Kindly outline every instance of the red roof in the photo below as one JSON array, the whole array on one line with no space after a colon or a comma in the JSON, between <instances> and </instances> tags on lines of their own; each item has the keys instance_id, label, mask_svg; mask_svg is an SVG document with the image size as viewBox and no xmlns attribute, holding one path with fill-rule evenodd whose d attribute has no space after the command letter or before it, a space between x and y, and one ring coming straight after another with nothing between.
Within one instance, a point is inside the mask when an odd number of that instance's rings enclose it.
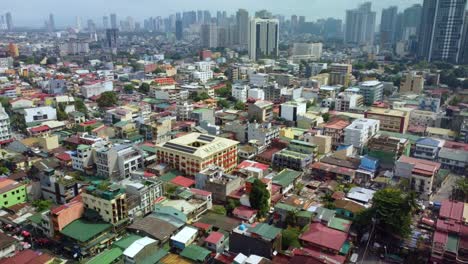
<instances>
[{"instance_id":1,"label":"red roof","mask_svg":"<svg viewBox=\"0 0 468 264\"><path fill-rule=\"evenodd\" d=\"M30 249L28 249L19 252L11 258L7 258L0 260L0 264L40 264L45 263L52 259L53 258L49 255L38 251L34 251Z\"/></svg>"},{"instance_id":2,"label":"red roof","mask_svg":"<svg viewBox=\"0 0 468 264\"><path fill-rule=\"evenodd\" d=\"M412 171L416 172L431 175L435 173L440 169L441 165L440 163L436 162L429 161L427 160L410 157L406 156L401 156L399 160L397 161L415 165L414 166Z\"/></svg>"},{"instance_id":3,"label":"red roof","mask_svg":"<svg viewBox=\"0 0 468 264\"><path fill-rule=\"evenodd\" d=\"M145 171L144 173L144 177L149 178L157 176L153 173Z\"/></svg>"},{"instance_id":4,"label":"red roof","mask_svg":"<svg viewBox=\"0 0 468 264\"><path fill-rule=\"evenodd\" d=\"M341 264L346 262L346 257L344 256L329 253L321 251L316 249L310 248L296 248L292 250L294 255L290 262L291 263L311 264L320 263L324 264L331 263L339 263Z\"/></svg>"},{"instance_id":5,"label":"red roof","mask_svg":"<svg viewBox=\"0 0 468 264\"><path fill-rule=\"evenodd\" d=\"M200 195L203 196L208 196L212 194L211 192L207 191L194 188L191 188L190 191L194 194Z\"/></svg>"},{"instance_id":6,"label":"red roof","mask_svg":"<svg viewBox=\"0 0 468 264\"><path fill-rule=\"evenodd\" d=\"M346 233L333 229L329 228L325 226L320 223L314 223L310 225L310 229L298 238L309 243L316 245L320 247L331 249L339 251L343 245L346 241L348 236Z\"/></svg>"},{"instance_id":7,"label":"red roof","mask_svg":"<svg viewBox=\"0 0 468 264\"><path fill-rule=\"evenodd\" d=\"M50 127L46 125L42 125L40 126L34 127L29 130L33 133L38 133L50 130Z\"/></svg>"},{"instance_id":8,"label":"red roof","mask_svg":"<svg viewBox=\"0 0 468 264\"><path fill-rule=\"evenodd\" d=\"M184 187L189 187L195 184L195 181L186 177L180 176L178 176L171 180L171 183Z\"/></svg>"},{"instance_id":9,"label":"red roof","mask_svg":"<svg viewBox=\"0 0 468 264\"><path fill-rule=\"evenodd\" d=\"M158 78L154 79L154 82L158 85L172 85L176 84L176 82L173 78L165 77L163 78Z\"/></svg>"},{"instance_id":10,"label":"red roof","mask_svg":"<svg viewBox=\"0 0 468 264\"><path fill-rule=\"evenodd\" d=\"M252 168L257 168L262 170L266 170L270 167L267 165L259 162L247 160L243 160L237 167L237 169Z\"/></svg>"},{"instance_id":11,"label":"red roof","mask_svg":"<svg viewBox=\"0 0 468 264\"><path fill-rule=\"evenodd\" d=\"M446 148L455 149L459 149L463 150L468 151L468 144L459 142L449 141L445 141L444 147Z\"/></svg>"},{"instance_id":12,"label":"red roof","mask_svg":"<svg viewBox=\"0 0 468 264\"><path fill-rule=\"evenodd\" d=\"M439 213L439 217L442 218L452 219L456 221L461 221L463 217L464 203L456 201L444 200L441 204L440 212Z\"/></svg>"},{"instance_id":13,"label":"red roof","mask_svg":"<svg viewBox=\"0 0 468 264\"><path fill-rule=\"evenodd\" d=\"M71 156L67 153L61 153L57 155L56 158L62 161L67 161L65 162L71 161Z\"/></svg>"},{"instance_id":14,"label":"red roof","mask_svg":"<svg viewBox=\"0 0 468 264\"><path fill-rule=\"evenodd\" d=\"M336 119L334 120L329 122L324 126L325 128L336 129L343 129L347 127L350 123L351 122L344 120L340 119Z\"/></svg>"},{"instance_id":15,"label":"red roof","mask_svg":"<svg viewBox=\"0 0 468 264\"><path fill-rule=\"evenodd\" d=\"M212 225L200 222L197 222L192 224L193 226L203 230L205 231L209 230L212 226Z\"/></svg>"},{"instance_id":16,"label":"red roof","mask_svg":"<svg viewBox=\"0 0 468 264\"><path fill-rule=\"evenodd\" d=\"M254 216L257 212L257 210L251 208L246 206L237 206L233 211L233 215L235 216L239 216L243 218L249 219Z\"/></svg>"},{"instance_id":17,"label":"red roof","mask_svg":"<svg viewBox=\"0 0 468 264\"><path fill-rule=\"evenodd\" d=\"M213 244L217 244L224 236L222 233L218 232L211 232L209 236L205 239L205 242Z\"/></svg>"}]
</instances>

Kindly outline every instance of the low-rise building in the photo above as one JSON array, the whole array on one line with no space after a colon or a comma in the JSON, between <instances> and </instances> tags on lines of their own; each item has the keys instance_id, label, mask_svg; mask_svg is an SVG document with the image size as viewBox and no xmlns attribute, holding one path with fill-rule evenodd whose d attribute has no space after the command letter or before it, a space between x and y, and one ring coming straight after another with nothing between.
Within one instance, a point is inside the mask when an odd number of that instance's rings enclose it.
<instances>
[{"instance_id":1,"label":"low-rise building","mask_svg":"<svg viewBox=\"0 0 468 264\"><path fill-rule=\"evenodd\" d=\"M395 161L399 159L400 156L404 155L408 156L410 155L411 145L408 139L388 136L377 134L369 140L365 148L364 152L366 152L368 156L378 159L381 165L386 168L393 168Z\"/></svg>"},{"instance_id":2,"label":"low-rise building","mask_svg":"<svg viewBox=\"0 0 468 264\"><path fill-rule=\"evenodd\" d=\"M224 173L222 168L215 166L211 166L201 171L195 175L196 184L196 188L199 189L208 191L212 193L213 201L218 202L227 202L227 196L232 192L240 188L243 182L242 178L233 175L229 175Z\"/></svg>"},{"instance_id":3,"label":"low-rise building","mask_svg":"<svg viewBox=\"0 0 468 264\"><path fill-rule=\"evenodd\" d=\"M410 93L419 94L423 91L424 87L424 83L425 79L424 80L424 75L420 74L417 72L408 72L402 76L402 78L400 82L400 88L399 92L402 93Z\"/></svg>"},{"instance_id":4,"label":"low-rise building","mask_svg":"<svg viewBox=\"0 0 468 264\"><path fill-rule=\"evenodd\" d=\"M22 183L6 178L0 178L0 207L10 207L17 204L26 202L27 198L26 185Z\"/></svg>"},{"instance_id":5,"label":"low-rise building","mask_svg":"<svg viewBox=\"0 0 468 264\"><path fill-rule=\"evenodd\" d=\"M10 120L9 116L2 105L0 105L0 145L4 143L1 142L8 142L11 138L11 133Z\"/></svg>"},{"instance_id":6,"label":"low-rise building","mask_svg":"<svg viewBox=\"0 0 468 264\"><path fill-rule=\"evenodd\" d=\"M101 146L95 149L93 153L93 157L96 165L97 171L97 175L103 177L110 179L122 179L130 177L131 173L138 170L141 170L144 166L143 154L142 151L131 145L116 145L111 147L107 146Z\"/></svg>"},{"instance_id":7,"label":"low-rise building","mask_svg":"<svg viewBox=\"0 0 468 264\"><path fill-rule=\"evenodd\" d=\"M468 175L468 151L461 149L454 149L443 147L439 152L437 161L440 162L443 169L448 169L453 172L462 175Z\"/></svg>"},{"instance_id":8,"label":"low-rise building","mask_svg":"<svg viewBox=\"0 0 468 264\"><path fill-rule=\"evenodd\" d=\"M372 108L365 112L365 118L374 119L380 121L380 129L386 131L401 133L406 133L409 123L409 112L403 110L391 109L376 108Z\"/></svg>"},{"instance_id":9,"label":"low-rise building","mask_svg":"<svg viewBox=\"0 0 468 264\"><path fill-rule=\"evenodd\" d=\"M361 94L364 98L364 104L369 106L373 104L378 101L381 101L383 98L383 85L380 81L376 81L374 80L372 81L367 81L363 82L358 85L359 90L359 94Z\"/></svg>"},{"instance_id":10,"label":"low-rise building","mask_svg":"<svg viewBox=\"0 0 468 264\"><path fill-rule=\"evenodd\" d=\"M349 126L350 122L346 120L339 119L335 119L335 120L329 122L324 125L324 135L332 138L332 145L333 149L335 149L340 145L344 143L345 128Z\"/></svg>"},{"instance_id":11,"label":"low-rise building","mask_svg":"<svg viewBox=\"0 0 468 264\"><path fill-rule=\"evenodd\" d=\"M176 234L175 235L171 237L170 242L172 246L180 250L182 250L186 247L194 242L197 237L198 233L198 229L188 226L186 226Z\"/></svg>"},{"instance_id":12,"label":"low-rise building","mask_svg":"<svg viewBox=\"0 0 468 264\"><path fill-rule=\"evenodd\" d=\"M410 188L420 194L423 199L428 199L432 195L433 191L433 185L435 177L439 171L441 164L436 162L404 156L401 156L395 164L395 176L405 178L410 181Z\"/></svg>"},{"instance_id":13,"label":"low-rise building","mask_svg":"<svg viewBox=\"0 0 468 264\"><path fill-rule=\"evenodd\" d=\"M355 109L363 106L364 102L364 97L361 95L353 93L347 92L340 92L336 98L335 103L335 110L345 112L351 109Z\"/></svg>"},{"instance_id":14,"label":"low-rise building","mask_svg":"<svg viewBox=\"0 0 468 264\"><path fill-rule=\"evenodd\" d=\"M229 237L229 250L235 253L240 253L248 255L253 254L271 259L274 255L275 250L277 253L281 248L281 229L264 223L256 223L255 225L243 224L240 225L233 230Z\"/></svg>"},{"instance_id":15,"label":"low-rise building","mask_svg":"<svg viewBox=\"0 0 468 264\"><path fill-rule=\"evenodd\" d=\"M413 152L413 156L420 159L424 159L428 160L435 161L438 159L439 152L444 145L445 141L432 138L419 138L415 143L415 147Z\"/></svg>"},{"instance_id":16,"label":"low-rise building","mask_svg":"<svg viewBox=\"0 0 468 264\"><path fill-rule=\"evenodd\" d=\"M42 107L26 108L21 110L24 116L25 123L41 122L51 120L57 120L57 114L56 109L50 106L40 106Z\"/></svg>"},{"instance_id":17,"label":"low-rise building","mask_svg":"<svg viewBox=\"0 0 468 264\"><path fill-rule=\"evenodd\" d=\"M244 102L244 104L247 100L247 96L249 88L247 85L240 83L235 83L232 87L231 95L238 101Z\"/></svg>"},{"instance_id":18,"label":"low-rise building","mask_svg":"<svg viewBox=\"0 0 468 264\"><path fill-rule=\"evenodd\" d=\"M278 168L287 168L295 170L301 170L309 166L314 160L317 156L317 146L313 144L304 141L296 140L291 140L286 149L283 149L273 154L272 165Z\"/></svg>"},{"instance_id":19,"label":"low-rise building","mask_svg":"<svg viewBox=\"0 0 468 264\"><path fill-rule=\"evenodd\" d=\"M129 182L125 184L125 188L126 192L129 197L136 197L139 205L138 208L139 210L138 215L145 215L153 211L154 206L157 199L163 195L163 184L160 180L156 179L147 179L149 180L135 181Z\"/></svg>"},{"instance_id":20,"label":"low-rise building","mask_svg":"<svg viewBox=\"0 0 468 264\"><path fill-rule=\"evenodd\" d=\"M297 119L298 115L306 113L307 109L306 104L306 102L298 101L290 101L280 105L279 112L279 116L284 119L290 121L297 121Z\"/></svg>"},{"instance_id":21,"label":"low-rise building","mask_svg":"<svg viewBox=\"0 0 468 264\"><path fill-rule=\"evenodd\" d=\"M260 123L267 122L271 121L273 118L273 103L272 103L268 101L258 101L253 104L250 104L248 108L248 114L249 120L255 121L255 120Z\"/></svg>"},{"instance_id":22,"label":"low-rise building","mask_svg":"<svg viewBox=\"0 0 468 264\"><path fill-rule=\"evenodd\" d=\"M85 83L85 85L81 86L81 94L86 98L90 98L94 96L98 96L103 93L109 91L113 91L113 82L111 81L97 81L95 82Z\"/></svg>"}]
</instances>

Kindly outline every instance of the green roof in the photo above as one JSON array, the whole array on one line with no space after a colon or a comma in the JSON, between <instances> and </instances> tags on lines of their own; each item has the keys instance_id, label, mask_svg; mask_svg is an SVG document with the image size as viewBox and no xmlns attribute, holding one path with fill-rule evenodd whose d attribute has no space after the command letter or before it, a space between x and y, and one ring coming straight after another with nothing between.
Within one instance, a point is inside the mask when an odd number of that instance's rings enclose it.
<instances>
[{"instance_id":1,"label":"green roof","mask_svg":"<svg viewBox=\"0 0 468 264\"><path fill-rule=\"evenodd\" d=\"M317 214L316 217L317 217L323 220L323 221L327 222L332 218L335 216L335 210L327 209L328 208L319 207L318 209L317 207L316 214Z\"/></svg>"},{"instance_id":2,"label":"green roof","mask_svg":"<svg viewBox=\"0 0 468 264\"><path fill-rule=\"evenodd\" d=\"M103 252L93 258L86 263L88 264L108 264L112 263L123 255L123 253L122 249L118 248L111 248L113 249L103 251Z\"/></svg>"},{"instance_id":3,"label":"green roof","mask_svg":"<svg viewBox=\"0 0 468 264\"><path fill-rule=\"evenodd\" d=\"M274 208L277 209L279 209L287 211L298 211L298 208L291 205L290 205L283 203L279 202L281 203L277 203Z\"/></svg>"},{"instance_id":4,"label":"green roof","mask_svg":"<svg viewBox=\"0 0 468 264\"><path fill-rule=\"evenodd\" d=\"M180 256L184 257L191 260L199 262L204 262L207 257L207 256L212 252L202 247L195 245L190 245L186 247L185 247L180 254Z\"/></svg>"},{"instance_id":5,"label":"green roof","mask_svg":"<svg viewBox=\"0 0 468 264\"><path fill-rule=\"evenodd\" d=\"M145 257L144 259L140 260L139 264L152 264L157 263L169 253L167 250L163 249L159 249L159 250L152 254Z\"/></svg>"},{"instance_id":6,"label":"green roof","mask_svg":"<svg viewBox=\"0 0 468 264\"><path fill-rule=\"evenodd\" d=\"M142 238L142 237L137 235L131 234L113 243L113 246L116 247L120 248L120 249L124 250L130 246L131 244L137 240Z\"/></svg>"},{"instance_id":7,"label":"green roof","mask_svg":"<svg viewBox=\"0 0 468 264\"><path fill-rule=\"evenodd\" d=\"M151 147L146 145L143 145L139 146L142 150L147 152L155 154L156 152L156 151L155 147Z\"/></svg>"},{"instance_id":8,"label":"green roof","mask_svg":"<svg viewBox=\"0 0 468 264\"><path fill-rule=\"evenodd\" d=\"M89 240L110 228L113 225L106 223L94 223L86 221L82 219L79 219L74 221L68 225L63 229L60 232L64 235L81 242L85 242Z\"/></svg>"},{"instance_id":9,"label":"green roof","mask_svg":"<svg viewBox=\"0 0 468 264\"><path fill-rule=\"evenodd\" d=\"M280 185L283 187L286 187L293 183L295 179L299 177L301 174L301 172L289 169L283 169L281 172L276 175L273 179L273 183Z\"/></svg>"},{"instance_id":10,"label":"green roof","mask_svg":"<svg viewBox=\"0 0 468 264\"><path fill-rule=\"evenodd\" d=\"M200 113L212 110L213 109L205 108L199 108L192 111L194 113Z\"/></svg>"},{"instance_id":11,"label":"green roof","mask_svg":"<svg viewBox=\"0 0 468 264\"><path fill-rule=\"evenodd\" d=\"M40 224L42 221L42 213L40 212L38 213L37 213L29 217L28 216L28 220L32 221L33 223Z\"/></svg>"},{"instance_id":12,"label":"green roof","mask_svg":"<svg viewBox=\"0 0 468 264\"><path fill-rule=\"evenodd\" d=\"M83 150L88 149L91 147L88 145L80 144L79 146L78 144L77 150Z\"/></svg>"},{"instance_id":13,"label":"green roof","mask_svg":"<svg viewBox=\"0 0 468 264\"><path fill-rule=\"evenodd\" d=\"M351 246L348 240L346 240L344 244L342 246L340 250L340 254L343 255L347 255L351 247Z\"/></svg>"},{"instance_id":14,"label":"green roof","mask_svg":"<svg viewBox=\"0 0 468 264\"><path fill-rule=\"evenodd\" d=\"M164 182L169 182L176 177L180 175L184 175L182 173L176 170L172 170L160 176L159 179Z\"/></svg>"},{"instance_id":15,"label":"green roof","mask_svg":"<svg viewBox=\"0 0 468 264\"><path fill-rule=\"evenodd\" d=\"M344 232L346 232L348 231L351 224L351 221L336 217L332 217L329 221L328 223L328 227Z\"/></svg>"},{"instance_id":16,"label":"green roof","mask_svg":"<svg viewBox=\"0 0 468 264\"><path fill-rule=\"evenodd\" d=\"M121 121L116 123L113 125L116 127L122 127L128 124L130 122L125 121Z\"/></svg>"},{"instance_id":17,"label":"green roof","mask_svg":"<svg viewBox=\"0 0 468 264\"><path fill-rule=\"evenodd\" d=\"M296 214L298 216L296 217L308 218L312 218L313 214L312 212L308 211L301 211Z\"/></svg>"},{"instance_id":18,"label":"green roof","mask_svg":"<svg viewBox=\"0 0 468 264\"><path fill-rule=\"evenodd\" d=\"M449 234L447 240L446 247L448 251L456 253L458 251L458 247L459 237L457 235Z\"/></svg>"},{"instance_id":19,"label":"green roof","mask_svg":"<svg viewBox=\"0 0 468 264\"><path fill-rule=\"evenodd\" d=\"M394 132L384 131L383 132L382 130L378 132L378 134L399 138L403 138L408 140L412 143L414 143L422 137L410 134L403 134Z\"/></svg>"},{"instance_id":20,"label":"green roof","mask_svg":"<svg viewBox=\"0 0 468 264\"><path fill-rule=\"evenodd\" d=\"M282 232L281 231L282 229L263 223L259 223L254 227L250 227L249 230L251 232L259 235L269 240L272 240L277 237L278 234Z\"/></svg>"}]
</instances>

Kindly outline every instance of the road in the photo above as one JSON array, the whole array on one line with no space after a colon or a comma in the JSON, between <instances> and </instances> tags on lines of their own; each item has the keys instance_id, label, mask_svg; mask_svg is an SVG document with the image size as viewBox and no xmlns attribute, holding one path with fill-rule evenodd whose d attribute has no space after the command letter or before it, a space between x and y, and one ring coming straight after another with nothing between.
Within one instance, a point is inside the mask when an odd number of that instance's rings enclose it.
<instances>
[{"instance_id":1,"label":"road","mask_svg":"<svg viewBox=\"0 0 468 264\"><path fill-rule=\"evenodd\" d=\"M431 198L430 200L434 202L435 201L440 201L448 199L450 196L452 191L452 187L456 184L454 183L462 176L460 176L453 174L449 174L447 179L442 183L442 185L437 191Z\"/></svg>"}]
</instances>

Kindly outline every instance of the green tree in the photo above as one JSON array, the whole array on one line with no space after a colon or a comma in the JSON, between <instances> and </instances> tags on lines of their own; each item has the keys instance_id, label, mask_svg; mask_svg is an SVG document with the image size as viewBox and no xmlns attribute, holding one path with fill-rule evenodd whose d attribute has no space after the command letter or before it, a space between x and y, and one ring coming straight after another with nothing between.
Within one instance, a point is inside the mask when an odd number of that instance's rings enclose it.
<instances>
[{"instance_id":1,"label":"green tree","mask_svg":"<svg viewBox=\"0 0 468 264\"><path fill-rule=\"evenodd\" d=\"M249 196L249 200L251 207L257 210L258 210L258 217L262 217L266 216L269 210L269 203L270 195L264 183L258 179L255 179L253 183L252 184L252 188Z\"/></svg>"},{"instance_id":2,"label":"green tree","mask_svg":"<svg viewBox=\"0 0 468 264\"><path fill-rule=\"evenodd\" d=\"M117 94L113 91L109 91L102 93L98 99L97 98L97 103L99 107L109 107L113 106L117 104L118 100Z\"/></svg>"},{"instance_id":3,"label":"green tree","mask_svg":"<svg viewBox=\"0 0 468 264\"><path fill-rule=\"evenodd\" d=\"M461 100L458 96L454 96L448 103L449 105L454 106L458 105L461 101Z\"/></svg>"},{"instance_id":4,"label":"green tree","mask_svg":"<svg viewBox=\"0 0 468 264\"><path fill-rule=\"evenodd\" d=\"M245 110L245 103L241 102L242 101L237 101L234 106L235 109L238 110Z\"/></svg>"},{"instance_id":5,"label":"green tree","mask_svg":"<svg viewBox=\"0 0 468 264\"><path fill-rule=\"evenodd\" d=\"M150 90L150 85L147 83L144 82L140 85L139 90L140 92L146 94L148 94Z\"/></svg>"},{"instance_id":6,"label":"green tree","mask_svg":"<svg viewBox=\"0 0 468 264\"><path fill-rule=\"evenodd\" d=\"M203 93L198 94L198 100L195 101L198 101L205 100L210 98L210 96L205 92L201 92Z\"/></svg>"},{"instance_id":7,"label":"green tree","mask_svg":"<svg viewBox=\"0 0 468 264\"><path fill-rule=\"evenodd\" d=\"M285 221L286 225L289 226L296 226L297 224L297 212L295 211L289 211L286 216Z\"/></svg>"},{"instance_id":8,"label":"green tree","mask_svg":"<svg viewBox=\"0 0 468 264\"><path fill-rule=\"evenodd\" d=\"M57 119L60 121L67 120L68 118L68 116L66 112L65 111L65 105L63 103L59 103L57 106L56 110L57 112Z\"/></svg>"},{"instance_id":9,"label":"green tree","mask_svg":"<svg viewBox=\"0 0 468 264\"><path fill-rule=\"evenodd\" d=\"M224 99L221 99L217 101L218 106L219 106L223 108L228 108L230 104L229 103L228 101Z\"/></svg>"},{"instance_id":10,"label":"green tree","mask_svg":"<svg viewBox=\"0 0 468 264\"><path fill-rule=\"evenodd\" d=\"M7 167L2 167L4 166L0 167L0 175L7 175L11 172L10 171Z\"/></svg>"},{"instance_id":11,"label":"green tree","mask_svg":"<svg viewBox=\"0 0 468 264\"><path fill-rule=\"evenodd\" d=\"M165 73L165 71L164 70L160 68L155 68L157 69L152 72L152 73L158 75L156 74Z\"/></svg>"},{"instance_id":12,"label":"green tree","mask_svg":"<svg viewBox=\"0 0 468 264\"><path fill-rule=\"evenodd\" d=\"M49 200L34 200L32 203L33 207L35 207L37 211L41 212L46 210L50 208L52 206L52 202Z\"/></svg>"},{"instance_id":13,"label":"green tree","mask_svg":"<svg viewBox=\"0 0 468 264\"><path fill-rule=\"evenodd\" d=\"M323 114L322 115L323 120L324 118L324 122L328 122L330 118L330 114L329 113L325 113Z\"/></svg>"},{"instance_id":14,"label":"green tree","mask_svg":"<svg viewBox=\"0 0 468 264\"><path fill-rule=\"evenodd\" d=\"M58 61L56 57L49 57L48 59L47 57L46 63L47 65L56 64L57 64L57 60Z\"/></svg>"},{"instance_id":15,"label":"green tree","mask_svg":"<svg viewBox=\"0 0 468 264\"><path fill-rule=\"evenodd\" d=\"M228 199L226 206L226 208L227 214L231 215L233 210L240 205L240 204L239 200L232 199Z\"/></svg>"},{"instance_id":16,"label":"green tree","mask_svg":"<svg viewBox=\"0 0 468 264\"><path fill-rule=\"evenodd\" d=\"M226 215L227 213L227 211L225 207L220 205L213 205L212 209L210 210L216 214L222 215Z\"/></svg>"},{"instance_id":17,"label":"green tree","mask_svg":"<svg viewBox=\"0 0 468 264\"><path fill-rule=\"evenodd\" d=\"M453 187L452 192L452 198L456 199L454 200L459 200L464 202L468 202L468 178L462 177L458 179Z\"/></svg>"},{"instance_id":18,"label":"green tree","mask_svg":"<svg viewBox=\"0 0 468 264\"><path fill-rule=\"evenodd\" d=\"M70 68L66 67L62 67L64 66L60 67L56 70L59 72L64 73L71 73L71 72Z\"/></svg>"},{"instance_id":19,"label":"green tree","mask_svg":"<svg viewBox=\"0 0 468 264\"><path fill-rule=\"evenodd\" d=\"M230 96L231 96L231 90L230 88L226 86L227 87L220 88L216 90L215 91L216 96L226 98Z\"/></svg>"},{"instance_id":20,"label":"green tree","mask_svg":"<svg viewBox=\"0 0 468 264\"><path fill-rule=\"evenodd\" d=\"M125 88L123 88L125 93L129 94L133 93L133 92L135 88L132 84L128 84L123 87Z\"/></svg>"},{"instance_id":21,"label":"green tree","mask_svg":"<svg viewBox=\"0 0 468 264\"><path fill-rule=\"evenodd\" d=\"M88 110L82 99L76 98L75 99L75 104L74 102L75 108L75 110L81 112L85 114L87 114Z\"/></svg>"},{"instance_id":22,"label":"green tree","mask_svg":"<svg viewBox=\"0 0 468 264\"><path fill-rule=\"evenodd\" d=\"M282 230L282 250L286 250L291 247L292 248L297 248L301 247L301 245L298 238L301 232L301 230L297 227L289 227L287 228Z\"/></svg>"},{"instance_id":23,"label":"green tree","mask_svg":"<svg viewBox=\"0 0 468 264\"><path fill-rule=\"evenodd\" d=\"M417 204L415 200L416 195L411 192L404 192L398 189L390 188L378 190L374 195L372 207L363 211L357 215L356 224L359 230L368 229L372 224L372 218L375 222L375 232L380 234L381 236L392 235L404 238L408 236L411 232L412 214L417 208Z\"/></svg>"}]
</instances>

